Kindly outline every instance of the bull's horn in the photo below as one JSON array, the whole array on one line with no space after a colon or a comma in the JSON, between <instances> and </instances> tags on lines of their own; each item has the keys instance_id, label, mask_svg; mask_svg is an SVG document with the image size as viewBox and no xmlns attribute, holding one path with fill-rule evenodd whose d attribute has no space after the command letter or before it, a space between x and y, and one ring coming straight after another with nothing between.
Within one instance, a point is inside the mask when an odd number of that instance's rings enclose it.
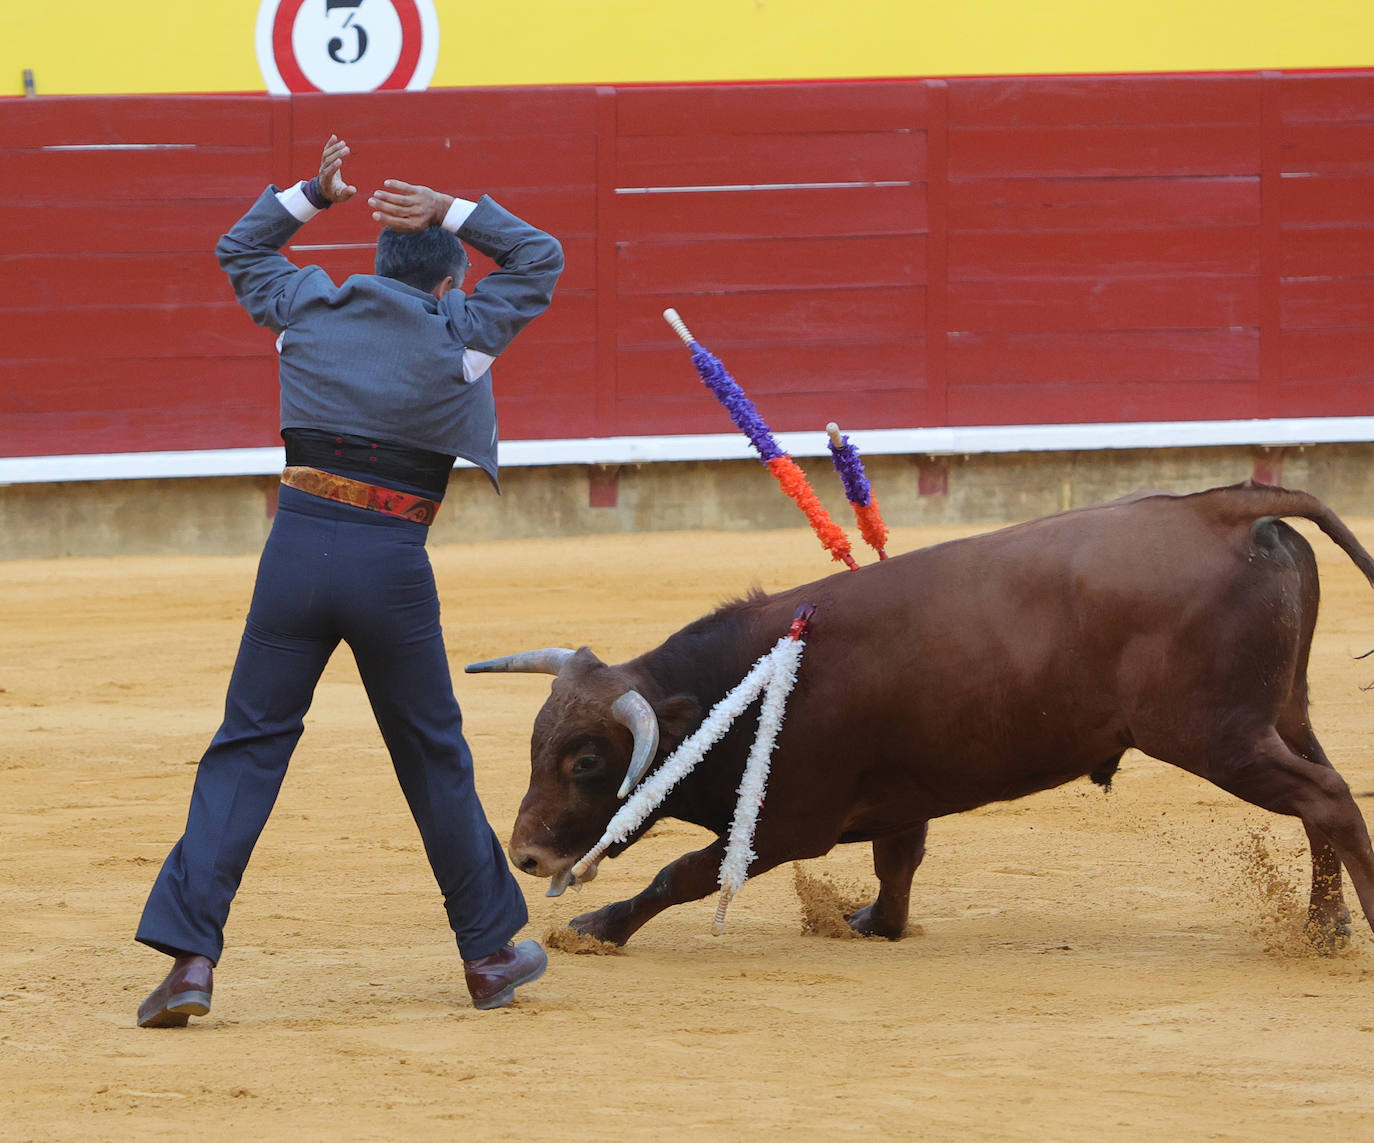
<instances>
[{"instance_id":1,"label":"bull's horn","mask_svg":"<svg viewBox=\"0 0 1374 1143\"><path fill-rule=\"evenodd\" d=\"M611 714L633 733L633 747L632 758L625 778L618 792L618 797L624 799L644 775L656 755L659 739L659 727L657 717L652 707L637 691L629 690L619 697L611 707Z\"/></svg>"},{"instance_id":2,"label":"bull's horn","mask_svg":"<svg viewBox=\"0 0 1374 1143\"><path fill-rule=\"evenodd\" d=\"M574 650L563 648L546 648L513 654L470 664L465 667L465 673L513 672L558 674L568 659L575 654Z\"/></svg>"}]
</instances>

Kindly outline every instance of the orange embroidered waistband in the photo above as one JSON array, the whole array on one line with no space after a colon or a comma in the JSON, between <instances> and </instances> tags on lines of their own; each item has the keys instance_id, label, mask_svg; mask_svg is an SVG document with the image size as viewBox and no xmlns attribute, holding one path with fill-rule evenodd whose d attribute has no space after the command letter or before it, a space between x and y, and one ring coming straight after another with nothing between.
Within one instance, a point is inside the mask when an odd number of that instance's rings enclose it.
<instances>
[{"instance_id":1,"label":"orange embroidered waistband","mask_svg":"<svg viewBox=\"0 0 1374 1143\"><path fill-rule=\"evenodd\" d=\"M283 472L280 483L312 495L357 507L405 518L428 526L434 522L439 506L438 502L416 495L325 472L311 467L301 466L287 466Z\"/></svg>"}]
</instances>

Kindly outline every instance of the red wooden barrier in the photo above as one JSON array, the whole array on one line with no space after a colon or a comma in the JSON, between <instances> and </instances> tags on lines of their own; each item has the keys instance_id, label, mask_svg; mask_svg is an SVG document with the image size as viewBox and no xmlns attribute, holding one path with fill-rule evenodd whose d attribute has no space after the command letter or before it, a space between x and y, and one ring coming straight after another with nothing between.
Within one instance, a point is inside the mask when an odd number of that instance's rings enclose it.
<instances>
[{"instance_id":1,"label":"red wooden barrier","mask_svg":"<svg viewBox=\"0 0 1374 1143\"><path fill-rule=\"evenodd\" d=\"M497 367L504 437L518 439L732 431L659 315L672 304L745 385L774 429L819 431L828 419L859 428L1371 415L1374 411L1374 72L1013 78L626 88L458 90L354 96L37 98L0 100L0 455L21 456L260 446L276 443L275 356L270 335L247 321L214 263L213 243L265 184L309 175L330 130L354 144L349 176L364 192L393 175L472 196L484 190L564 240L569 265L554 306ZM342 208L311 222L290 253L339 277L370 268L375 229L364 207Z\"/></svg>"}]
</instances>

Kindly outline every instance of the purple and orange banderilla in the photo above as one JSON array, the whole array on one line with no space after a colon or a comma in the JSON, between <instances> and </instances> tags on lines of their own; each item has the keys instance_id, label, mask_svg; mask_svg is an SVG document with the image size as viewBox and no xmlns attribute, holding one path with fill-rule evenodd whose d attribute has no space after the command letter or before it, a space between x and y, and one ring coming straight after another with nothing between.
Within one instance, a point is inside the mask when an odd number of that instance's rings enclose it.
<instances>
[{"instance_id":1,"label":"purple and orange banderilla","mask_svg":"<svg viewBox=\"0 0 1374 1143\"><path fill-rule=\"evenodd\" d=\"M861 458L847 435L842 434L834 421L826 425L833 465L840 477L847 499L853 508L858 526L864 539L876 552L881 560L888 558L885 549L888 533L866 475Z\"/></svg>"},{"instance_id":2,"label":"purple and orange banderilla","mask_svg":"<svg viewBox=\"0 0 1374 1143\"><path fill-rule=\"evenodd\" d=\"M691 352L692 361L705 385L712 391L785 492L801 508L824 547L835 560L857 570L849 539L840 526L831 518L793 458L782 450L750 399L717 358L696 341L675 309L669 308L662 315ZM857 517L863 537L886 559L883 549L887 534L857 453L846 436L835 443L839 436L837 428L830 444L835 465Z\"/></svg>"}]
</instances>

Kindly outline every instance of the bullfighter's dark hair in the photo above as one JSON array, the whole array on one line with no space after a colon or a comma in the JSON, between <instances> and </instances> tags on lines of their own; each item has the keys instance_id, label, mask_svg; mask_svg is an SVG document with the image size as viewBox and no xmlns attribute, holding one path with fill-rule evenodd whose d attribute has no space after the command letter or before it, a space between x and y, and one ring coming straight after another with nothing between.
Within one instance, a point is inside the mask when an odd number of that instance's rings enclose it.
<instances>
[{"instance_id":1,"label":"bullfighter's dark hair","mask_svg":"<svg viewBox=\"0 0 1374 1143\"><path fill-rule=\"evenodd\" d=\"M456 235L438 226L431 226L421 231L404 233L386 227L378 237L375 262L375 275L388 277L427 292L433 290L446 276L453 275L455 286L460 285L468 267L468 258L462 243Z\"/></svg>"}]
</instances>

